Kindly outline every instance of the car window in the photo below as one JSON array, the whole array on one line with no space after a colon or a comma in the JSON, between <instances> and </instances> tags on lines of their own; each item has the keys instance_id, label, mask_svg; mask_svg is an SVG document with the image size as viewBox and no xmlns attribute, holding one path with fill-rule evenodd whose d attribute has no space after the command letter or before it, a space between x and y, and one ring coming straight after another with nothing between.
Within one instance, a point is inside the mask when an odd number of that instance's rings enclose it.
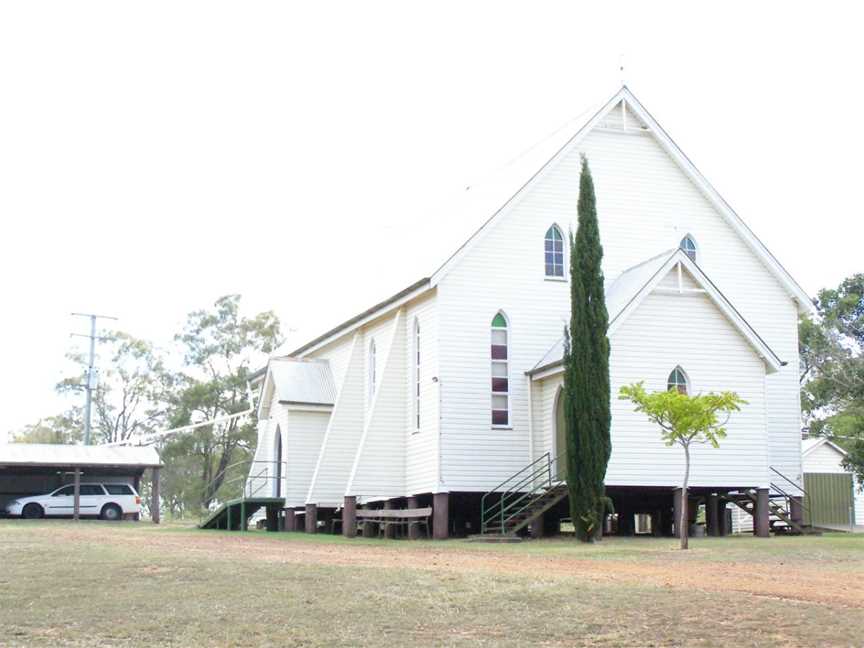
<instances>
[{"instance_id":1,"label":"car window","mask_svg":"<svg viewBox=\"0 0 864 648\"><path fill-rule=\"evenodd\" d=\"M80 486L80 494L83 496L101 496L105 494L101 486L94 484L85 484Z\"/></svg>"},{"instance_id":2,"label":"car window","mask_svg":"<svg viewBox=\"0 0 864 648\"><path fill-rule=\"evenodd\" d=\"M52 496L69 496L74 495L74 486L70 485L62 488L55 492Z\"/></svg>"},{"instance_id":3,"label":"car window","mask_svg":"<svg viewBox=\"0 0 864 648\"><path fill-rule=\"evenodd\" d=\"M104 486L108 493L112 495L133 495L133 491L131 489L128 485L118 484L105 484Z\"/></svg>"}]
</instances>

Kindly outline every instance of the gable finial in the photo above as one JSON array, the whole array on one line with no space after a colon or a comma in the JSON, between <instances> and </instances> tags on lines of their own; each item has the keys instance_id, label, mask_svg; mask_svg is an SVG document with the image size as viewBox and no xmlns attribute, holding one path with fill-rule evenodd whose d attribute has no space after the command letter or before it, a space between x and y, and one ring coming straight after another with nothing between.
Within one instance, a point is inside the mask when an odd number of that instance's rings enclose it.
<instances>
[{"instance_id":1,"label":"gable finial","mask_svg":"<svg viewBox=\"0 0 864 648\"><path fill-rule=\"evenodd\" d=\"M620 80L621 86L626 86L624 69L625 71L624 60L624 56L623 52L619 54L619 70Z\"/></svg>"}]
</instances>

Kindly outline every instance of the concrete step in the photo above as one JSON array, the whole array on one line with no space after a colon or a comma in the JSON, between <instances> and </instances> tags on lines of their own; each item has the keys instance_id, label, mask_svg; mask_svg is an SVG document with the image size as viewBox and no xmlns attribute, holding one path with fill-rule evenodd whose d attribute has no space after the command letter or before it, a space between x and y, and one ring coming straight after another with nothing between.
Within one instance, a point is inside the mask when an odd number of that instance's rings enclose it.
<instances>
[{"instance_id":1,"label":"concrete step","mask_svg":"<svg viewBox=\"0 0 864 648\"><path fill-rule=\"evenodd\" d=\"M505 543L517 543L522 542L522 538L516 535L506 534L487 533L485 534L478 534L472 535L467 538L467 542Z\"/></svg>"}]
</instances>

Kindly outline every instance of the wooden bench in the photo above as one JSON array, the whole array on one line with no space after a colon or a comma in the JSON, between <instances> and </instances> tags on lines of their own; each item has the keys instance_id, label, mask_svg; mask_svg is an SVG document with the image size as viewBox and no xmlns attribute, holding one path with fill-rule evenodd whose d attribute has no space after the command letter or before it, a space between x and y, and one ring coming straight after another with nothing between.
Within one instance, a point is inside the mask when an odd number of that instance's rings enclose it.
<instances>
[{"instance_id":1,"label":"wooden bench","mask_svg":"<svg viewBox=\"0 0 864 648\"><path fill-rule=\"evenodd\" d=\"M432 507L401 509L357 509L356 515L359 528L368 523L379 525L379 537L386 534L386 529L391 526L398 528L404 527L410 533L411 525L416 525L423 528L428 540L429 530L428 519L432 513Z\"/></svg>"}]
</instances>

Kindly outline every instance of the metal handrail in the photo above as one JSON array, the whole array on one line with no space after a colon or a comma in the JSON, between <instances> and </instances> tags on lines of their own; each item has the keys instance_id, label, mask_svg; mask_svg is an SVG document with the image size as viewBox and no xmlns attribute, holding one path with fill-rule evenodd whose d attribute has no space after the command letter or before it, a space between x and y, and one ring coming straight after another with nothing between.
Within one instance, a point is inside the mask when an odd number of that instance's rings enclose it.
<instances>
[{"instance_id":1,"label":"metal handrail","mask_svg":"<svg viewBox=\"0 0 864 648\"><path fill-rule=\"evenodd\" d=\"M780 487L772 482L768 485L772 488L783 495L787 500L791 500L793 496L785 491ZM801 507L803 512L810 514L810 509L807 503L808 498L802 488L802 492L804 492L804 496L799 503Z\"/></svg>"},{"instance_id":2,"label":"metal handrail","mask_svg":"<svg viewBox=\"0 0 864 648\"><path fill-rule=\"evenodd\" d=\"M230 469L243 464L249 464L251 470L253 465L262 463L266 465L257 475L241 474L228 480L224 481L220 484L220 489L224 486L234 484L240 481L246 481L241 492L241 506L243 501L256 495L260 490L262 486L260 485L251 492L251 481L258 479L263 479L265 486L271 479L284 478L284 471L281 477L277 477L277 475L269 476L269 465L278 463L287 468L287 461L276 462L278 461L252 460L247 459L232 463L223 469L211 480L206 484L203 492L206 494L207 490L211 486ZM199 511L199 521L203 520L204 516L211 514L210 510L201 508Z\"/></svg>"},{"instance_id":3,"label":"metal handrail","mask_svg":"<svg viewBox=\"0 0 864 648\"><path fill-rule=\"evenodd\" d=\"M536 481L537 477L544 473L548 473L547 465L543 465L528 475L524 477L517 483L509 485L507 490L502 494L501 498L490 506L489 511L494 510L496 506L501 506L507 495L512 495L520 491L521 487ZM494 493L494 491L489 491L481 500L481 509L486 497ZM509 481L519 476L517 472Z\"/></svg>"},{"instance_id":4,"label":"metal handrail","mask_svg":"<svg viewBox=\"0 0 864 648\"><path fill-rule=\"evenodd\" d=\"M248 459L244 459L225 466L221 471L208 482L204 485L204 489L201 495L206 495L209 488L229 470L243 464L250 464L255 462ZM237 482L237 478L230 480L226 483L232 483ZM223 481L220 487L225 484Z\"/></svg>"},{"instance_id":5,"label":"metal handrail","mask_svg":"<svg viewBox=\"0 0 864 648\"><path fill-rule=\"evenodd\" d=\"M250 498L257 493L260 488L260 484L256 489L254 493L251 492L251 486L254 480L259 480L263 478L264 483L266 484L268 479L268 468L266 465L258 474L253 476L251 475L248 477L244 486L243 498Z\"/></svg>"},{"instance_id":6,"label":"metal handrail","mask_svg":"<svg viewBox=\"0 0 864 648\"><path fill-rule=\"evenodd\" d=\"M498 490L526 470L530 468L536 464L544 459L549 457L549 452L546 452L535 460L524 467L519 471L496 486L490 492Z\"/></svg>"},{"instance_id":7,"label":"metal handrail","mask_svg":"<svg viewBox=\"0 0 864 648\"><path fill-rule=\"evenodd\" d=\"M772 466L769 466L769 469L799 490L806 496L807 494L803 487L799 485L790 479L782 473Z\"/></svg>"},{"instance_id":8,"label":"metal handrail","mask_svg":"<svg viewBox=\"0 0 864 648\"><path fill-rule=\"evenodd\" d=\"M485 494L481 499L481 533L485 533L493 522L497 521L501 532L505 530L506 524L528 508L535 499L536 495L553 487L560 480L553 480L553 465L557 464L563 453L553 459L548 451ZM487 498L495 493L499 495L496 501L487 506Z\"/></svg>"}]
</instances>

